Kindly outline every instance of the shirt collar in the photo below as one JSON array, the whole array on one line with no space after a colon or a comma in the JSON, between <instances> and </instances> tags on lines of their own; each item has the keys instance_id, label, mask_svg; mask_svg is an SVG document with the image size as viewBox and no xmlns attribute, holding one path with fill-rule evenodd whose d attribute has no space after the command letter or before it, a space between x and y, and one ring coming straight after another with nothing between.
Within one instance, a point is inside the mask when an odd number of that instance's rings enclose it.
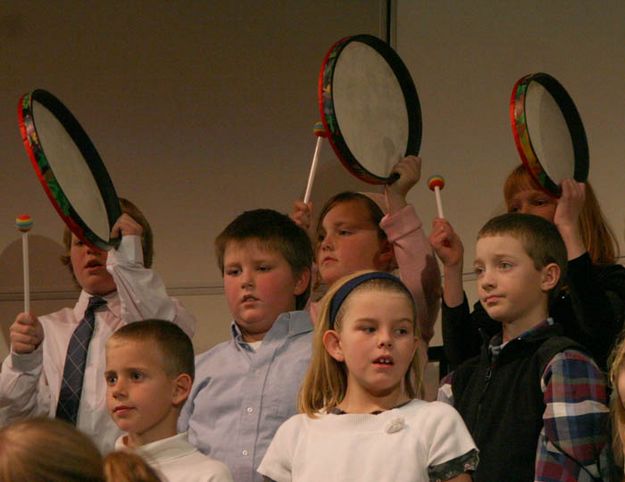
<instances>
[{"instance_id":1,"label":"shirt collar","mask_svg":"<svg viewBox=\"0 0 625 482\"><path fill-rule=\"evenodd\" d=\"M117 291L113 291L113 292L101 297L107 301L107 304L99 309L103 310L107 309L113 313L116 317L121 317L121 302ZM89 299L94 295L90 294L83 290L82 289L77 302L73 310L75 318L78 320L82 319L89 303Z\"/></svg>"},{"instance_id":2,"label":"shirt collar","mask_svg":"<svg viewBox=\"0 0 625 482\"><path fill-rule=\"evenodd\" d=\"M263 341L268 341L274 338L281 338L285 335L289 337L312 331L313 327L310 315L305 311L293 311L280 314L269 331L265 336ZM239 346L248 351L254 352L243 339L240 329L235 321L231 322L231 334L235 343Z\"/></svg>"},{"instance_id":3,"label":"shirt collar","mask_svg":"<svg viewBox=\"0 0 625 482\"><path fill-rule=\"evenodd\" d=\"M187 431L173 436L138 447L133 450L147 460L154 460L161 461L189 454L197 450L187 441ZM127 445L127 435L125 434L118 438L115 444L116 450L132 450Z\"/></svg>"},{"instance_id":4,"label":"shirt collar","mask_svg":"<svg viewBox=\"0 0 625 482\"><path fill-rule=\"evenodd\" d=\"M526 339L554 324L553 318L550 317L534 326L516 338L507 342L502 342L502 337L503 333L501 332L492 337L489 343L489 353L494 360L497 356L498 357L504 347L509 343L516 340L521 341Z\"/></svg>"},{"instance_id":5,"label":"shirt collar","mask_svg":"<svg viewBox=\"0 0 625 482\"><path fill-rule=\"evenodd\" d=\"M187 433L186 432L147 444L137 448L136 452L149 460L151 459L161 461L186 455L195 451L195 449L187 440Z\"/></svg>"}]
</instances>

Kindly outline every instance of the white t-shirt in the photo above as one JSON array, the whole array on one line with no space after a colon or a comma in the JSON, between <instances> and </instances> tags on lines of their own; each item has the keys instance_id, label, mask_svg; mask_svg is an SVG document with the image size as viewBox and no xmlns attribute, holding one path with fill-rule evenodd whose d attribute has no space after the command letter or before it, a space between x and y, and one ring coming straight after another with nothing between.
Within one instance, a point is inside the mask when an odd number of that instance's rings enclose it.
<instances>
[{"instance_id":1,"label":"white t-shirt","mask_svg":"<svg viewBox=\"0 0 625 482\"><path fill-rule=\"evenodd\" d=\"M311 418L304 414L293 416L279 428L258 470L263 475L277 482L295 481L300 482L347 482L351 481L400 482L429 481L431 468L446 468L447 462L463 463L465 468L470 470L477 460L476 447L459 414L449 405L439 402L425 402L421 400L414 400L403 406L377 414L320 414L318 418Z\"/></svg>"},{"instance_id":2,"label":"white t-shirt","mask_svg":"<svg viewBox=\"0 0 625 482\"><path fill-rule=\"evenodd\" d=\"M230 471L224 464L201 453L187 441L187 433L181 433L171 437L153 442L134 449L134 452L142 456L148 464L158 472L163 482L233 482ZM133 450L128 448L125 443L126 436L122 436L116 441L115 448L119 450Z\"/></svg>"}]
</instances>

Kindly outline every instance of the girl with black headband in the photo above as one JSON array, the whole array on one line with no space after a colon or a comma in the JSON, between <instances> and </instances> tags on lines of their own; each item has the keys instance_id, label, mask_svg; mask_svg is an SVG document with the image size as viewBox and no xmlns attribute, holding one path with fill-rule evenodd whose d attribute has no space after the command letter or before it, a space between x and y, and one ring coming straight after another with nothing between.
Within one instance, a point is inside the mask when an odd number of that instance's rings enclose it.
<instances>
[{"instance_id":1,"label":"girl with black headband","mask_svg":"<svg viewBox=\"0 0 625 482\"><path fill-rule=\"evenodd\" d=\"M385 272L362 271L337 281L321 301L321 315L315 328L312 361L300 393L299 402L300 413L283 424L276 434L258 470L268 481L335 481L354 480L383 482L444 481L471 481L469 473L477 466L477 450L461 418L453 408L439 402L427 402L416 399L421 383L418 353L418 332L415 303L409 291L397 277Z\"/></svg>"}]
</instances>

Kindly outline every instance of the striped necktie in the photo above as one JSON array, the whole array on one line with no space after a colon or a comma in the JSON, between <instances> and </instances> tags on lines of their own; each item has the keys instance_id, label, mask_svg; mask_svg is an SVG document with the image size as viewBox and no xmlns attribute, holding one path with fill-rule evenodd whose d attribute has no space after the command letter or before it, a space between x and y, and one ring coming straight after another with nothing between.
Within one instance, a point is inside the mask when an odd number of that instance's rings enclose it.
<instances>
[{"instance_id":1,"label":"striped necktie","mask_svg":"<svg viewBox=\"0 0 625 482\"><path fill-rule=\"evenodd\" d=\"M76 425L78 411L82 389L88 349L93 334L95 323L95 310L106 304L106 300L95 296L90 298L88 306L81 321L73 333L69 343L63 373L63 377L56 414L57 418L63 419L68 421L74 425Z\"/></svg>"}]
</instances>

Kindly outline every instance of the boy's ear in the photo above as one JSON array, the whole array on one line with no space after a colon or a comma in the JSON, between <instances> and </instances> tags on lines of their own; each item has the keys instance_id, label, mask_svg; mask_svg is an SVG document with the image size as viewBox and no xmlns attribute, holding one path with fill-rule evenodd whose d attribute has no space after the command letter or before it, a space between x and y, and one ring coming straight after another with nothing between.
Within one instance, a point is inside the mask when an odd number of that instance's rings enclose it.
<instances>
[{"instance_id":1,"label":"boy's ear","mask_svg":"<svg viewBox=\"0 0 625 482\"><path fill-rule=\"evenodd\" d=\"M544 292L550 291L557 286L560 279L561 272L560 268L557 263L550 263L542 269L542 273L541 288Z\"/></svg>"},{"instance_id":2,"label":"boy's ear","mask_svg":"<svg viewBox=\"0 0 625 482\"><path fill-rule=\"evenodd\" d=\"M325 348L331 357L340 362L344 362L345 358L342 350L339 333L334 330L329 330L324 333L322 340Z\"/></svg>"},{"instance_id":3,"label":"boy's ear","mask_svg":"<svg viewBox=\"0 0 625 482\"><path fill-rule=\"evenodd\" d=\"M192 386L192 380L190 375L185 373L181 373L174 379L173 384L172 404L175 406L182 406L189 396Z\"/></svg>"},{"instance_id":4,"label":"boy's ear","mask_svg":"<svg viewBox=\"0 0 625 482\"><path fill-rule=\"evenodd\" d=\"M296 275L295 281L294 292L294 296L298 296L302 294L307 290L310 283L311 277L311 268L306 268L298 275Z\"/></svg>"}]
</instances>

